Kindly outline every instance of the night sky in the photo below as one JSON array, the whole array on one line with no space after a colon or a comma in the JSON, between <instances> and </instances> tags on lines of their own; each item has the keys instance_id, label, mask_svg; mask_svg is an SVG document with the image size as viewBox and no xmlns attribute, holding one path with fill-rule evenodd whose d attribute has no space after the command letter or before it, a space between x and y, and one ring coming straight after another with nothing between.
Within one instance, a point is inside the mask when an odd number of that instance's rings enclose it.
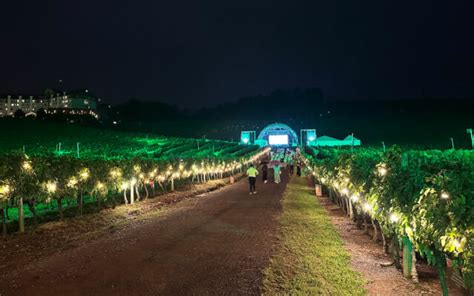
<instances>
[{"instance_id":1,"label":"night sky","mask_svg":"<svg viewBox=\"0 0 474 296\"><path fill-rule=\"evenodd\" d=\"M106 101L121 102L133 97L167 102L187 107L209 106L243 97L267 93L279 88L320 87L327 98L342 99L384 99L429 97L474 98L474 1L334 1L330 0L322 1L149 1L24 1L2 1L0 23L0 93L42 93L46 87L68 89L87 88ZM59 87L58 79L63 79L63 85Z\"/></svg>"}]
</instances>

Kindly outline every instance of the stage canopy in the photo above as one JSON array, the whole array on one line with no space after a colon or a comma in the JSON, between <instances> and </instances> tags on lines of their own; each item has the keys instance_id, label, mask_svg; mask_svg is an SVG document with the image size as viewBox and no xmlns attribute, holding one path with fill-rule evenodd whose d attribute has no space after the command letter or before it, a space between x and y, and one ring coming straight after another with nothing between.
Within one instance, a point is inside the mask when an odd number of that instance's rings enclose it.
<instances>
[{"instance_id":1,"label":"stage canopy","mask_svg":"<svg viewBox=\"0 0 474 296\"><path fill-rule=\"evenodd\" d=\"M258 142L264 141L271 146L288 146L292 147L298 145L298 137L296 133L288 126L284 124L280 123L274 123L265 127L260 133L258 137Z\"/></svg>"}]
</instances>

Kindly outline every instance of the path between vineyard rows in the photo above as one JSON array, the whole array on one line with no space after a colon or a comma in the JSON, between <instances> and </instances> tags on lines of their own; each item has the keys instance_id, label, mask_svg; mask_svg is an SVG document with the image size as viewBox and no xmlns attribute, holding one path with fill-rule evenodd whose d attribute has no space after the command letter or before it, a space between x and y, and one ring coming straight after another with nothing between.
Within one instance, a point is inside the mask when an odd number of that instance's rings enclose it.
<instances>
[{"instance_id":1,"label":"path between vineyard rows","mask_svg":"<svg viewBox=\"0 0 474 296\"><path fill-rule=\"evenodd\" d=\"M249 195L247 179L197 198L187 199L173 206L170 213L153 219L144 224L105 235L99 239L85 244L27 264L23 270L3 271L0 295L124 295L249 294L260 294L262 270L266 267L277 238L278 215L281 211L281 198L286 186L286 176L281 184L262 184L260 180L257 184L258 195Z\"/></svg>"}]
</instances>

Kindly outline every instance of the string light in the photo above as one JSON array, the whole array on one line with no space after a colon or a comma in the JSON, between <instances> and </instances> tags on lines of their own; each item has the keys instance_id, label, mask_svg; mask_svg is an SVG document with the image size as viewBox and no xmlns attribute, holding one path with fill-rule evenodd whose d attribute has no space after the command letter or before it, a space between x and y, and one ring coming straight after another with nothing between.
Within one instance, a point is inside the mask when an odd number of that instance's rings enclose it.
<instances>
[{"instance_id":1,"label":"string light","mask_svg":"<svg viewBox=\"0 0 474 296\"><path fill-rule=\"evenodd\" d=\"M31 172L32 170L32 166L30 162L28 161L24 161L22 165L23 170L25 170L27 172Z\"/></svg>"},{"instance_id":2,"label":"string light","mask_svg":"<svg viewBox=\"0 0 474 296\"><path fill-rule=\"evenodd\" d=\"M441 197L443 199L449 199L450 197L449 193L448 193L445 191L441 192L440 198Z\"/></svg>"},{"instance_id":3,"label":"string light","mask_svg":"<svg viewBox=\"0 0 474 296\"><path fill-rule=\"evenodd\" d=\"M90 176L89 170L86 168L85 168L81 170L80 174L79 174L82 181L86 181Z\"/></svg>"},{"instance_id":4,"label":"string light","mask_svg":"<svg viewBox=\"0 0 474 296\"><path fill-rule=\"evenodd\" d=\"M110 170L110 175L115 179L120 178L122 175L122 173L120 169L118 168L114 168Z\"/></svg>"},{"instance_id":5,"label":"string light","mask_svg":"<svg viewBox=\"0 0 474 296\"><path fill-rule=\"evenodd\" d=\"M357 194L353 194L351 197L351 199L353 202L357 202L359 200L359 196Z\"/></svg>"},{"instance_id":6,"label":"string light","mask_svg":"<svg viewBox=\"0 0 474 296\"><path fill-rule=\"evenodd\" d=\"M76 177L71 177L68 181L68 182L66 186L70 188L74 188L78 183L78 181Z\"/></svg>"},{"instance_id":7,"label":"string light","mask_svg":"<svg viewBox=\"0 0 474 296\"><path fill-rule=\"evenodd\" d=\"M365 212L367 212L371 211L372 207L370 204L366 202L365 204L364 202L363 208Z\"/></svg>"},{"instance_id":8,"label":"string light","mask_svg":"<svg viewBox=\"0 0 474 296\"><path fill-rule=\"evenodd\" d=\"M100 190L104 188L105 185L99 181L98 181L96 185L96 189Z\"/></svg>"},{"instance_id":9,"label":"string light","mask_svg":"<svg viewBox=\"0 0 474 296\"><path fill-rule=\"evenodd\" d=\"M393 212L390 216L390 221L393 223L395 223L399 221L399 217L395 214Z\"/></svg>"},{"instance_id":10,"label":"string light","mask_svg":"<svg viewBox=\"0 0 474 296\"><path fill-rule=\"evenodd\" d=\"M384 166L386 165L382 165L377 168L378 172L379 175L381 176L385 176L387 173L388 172L386 167Z\"/></svg>"},{"instance_id":11,"label":"string light","mask_svg":"<svg viewBox=\"0 0 474 296\"><path fill-rule=\"evenodd\" d=\"M453 242L454 247L457 249L459 249L461 247L461 243L458 239L454 239Z\"/></svg>"},{"instance_id":12,"label":"string light","mask_svg":"<svg viewBox=\"0 0 474 296\"><path fill-rule=\"evenodd\" d=\"M52 193L56 192L57 188L57 186L56 182L50 181L49 180L46 184L46 189L48 193Z\"/></svg>"},{"instance_id":13,"label":"string light","mask_svg":"<svg viewBox=\"0 0 474 296\"><path fill-rule=\"evenodd\" d=\"M0 186L0 195L4 195L4 196L8 194L10 191L10 186L8 184Z\"/></svg>"}]
</instances>

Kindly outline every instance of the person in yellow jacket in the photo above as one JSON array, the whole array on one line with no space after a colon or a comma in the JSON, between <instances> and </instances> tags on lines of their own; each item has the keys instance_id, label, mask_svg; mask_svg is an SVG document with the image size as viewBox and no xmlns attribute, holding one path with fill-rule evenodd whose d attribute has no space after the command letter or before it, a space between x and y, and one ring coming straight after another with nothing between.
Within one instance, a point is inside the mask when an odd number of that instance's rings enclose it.
<instances>
[{"instance_id":1,"label":"person in yellow jacket","mask_svg":"<svg viewBox=\"0 0 474 296\"><path fill-rule=\"evenodd\" d=\"M250 166L247 170L246 175L247 173L250 187L250 196L251 194L255 194L257 193L256 188L256 178L259 173L257 169L255 168L253 164L250 164Z\"/></svg>"}]
</instances>

